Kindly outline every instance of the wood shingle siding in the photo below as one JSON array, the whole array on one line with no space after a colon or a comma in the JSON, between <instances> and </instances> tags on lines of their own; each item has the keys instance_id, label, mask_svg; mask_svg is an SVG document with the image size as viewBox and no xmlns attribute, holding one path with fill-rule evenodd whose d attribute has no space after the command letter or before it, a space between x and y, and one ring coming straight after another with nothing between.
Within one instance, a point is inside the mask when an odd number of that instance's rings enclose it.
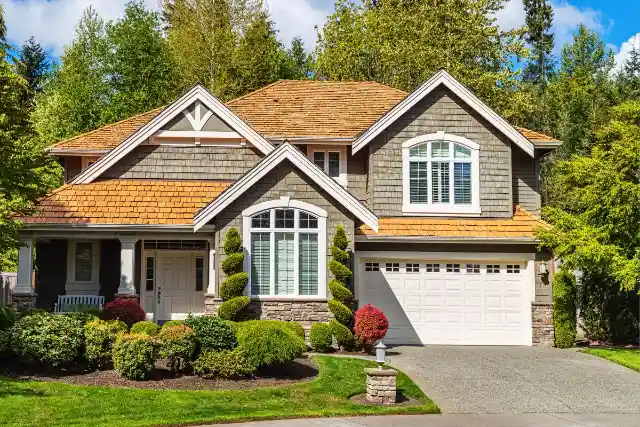
<instances>
[{"instance_id":1,"label":"wood shingle siding","mask_svg":"<svg viewBox=\"0 0 640 427\"><path fill-rule=\"evenodd\" d=\"M512 163L513 167L512 174L513 197L515 203L534 213L539 213L541 201L539 191L539 164L540 158L537 156L533 159L525 153L515 147L512 153Z\"/></svg>"}]
</instances>

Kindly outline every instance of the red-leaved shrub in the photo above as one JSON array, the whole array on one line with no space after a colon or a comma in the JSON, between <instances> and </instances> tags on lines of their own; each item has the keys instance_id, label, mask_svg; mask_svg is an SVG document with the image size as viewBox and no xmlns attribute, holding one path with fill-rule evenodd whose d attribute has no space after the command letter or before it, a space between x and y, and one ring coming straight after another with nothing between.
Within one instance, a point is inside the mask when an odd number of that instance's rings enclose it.
<instances>
[{"instance_id":1,"label":"red-leaved shrub","mask_svg":"<svg viewBox=\"0 0 640 427\"><path fill-rule=\"evenodd\" d=\"M369 303L355 312L355 319L354 332L355 334L363 344L370 346L374 345L386 335L388 328L388 320L382 311Z\"/></svg>"},{"instance_id":2,"label":"red-leaved shrub","mask_svg":"<svg viewBox=\"0 0 640 427\"><path fill-rule=\"evenodd\" d=\"M147 318L144 311L140 305L135 299L125 298L118 298L105 305L100 317L104 320L119 320L123 322L130 328L134 324Z\"/></svg>"}]
</instances>

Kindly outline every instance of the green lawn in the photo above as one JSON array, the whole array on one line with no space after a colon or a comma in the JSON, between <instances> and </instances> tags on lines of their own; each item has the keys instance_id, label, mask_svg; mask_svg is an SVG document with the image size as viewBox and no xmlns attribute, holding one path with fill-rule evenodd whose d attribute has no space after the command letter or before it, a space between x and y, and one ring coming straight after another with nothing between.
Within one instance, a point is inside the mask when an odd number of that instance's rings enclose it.
<instances>
[{"instance_id":1,"label":"green lawn","mask_svg":"<svg viewBox=\"0 0 640 427\"><path fill-rule=\"evenodd\" d=\"M640 372L640 350L612 348L603 349L597 348L583 349L582 352L595 355L609 360L634 370Z\"/></svg>"},{"instance_id":2,"label":"green lawn","mask_svg":"<svg viewBox=\"0 0 640 427\"><path fill-rule=\"evenodd\" d=\"M121 388L89 387L31 381L22 381L0 378L0 426L106 426L145 426L193 424L279 418L414 413L439 413L435 403L428 399L410 379L401 372L398 376L398 388L404 395L418 399L421 405L413 406L385 407L352 404L347 397L365 392L364 367L375 366L373 362L358 359L323 356L314 357L320 368L319 377L314 381L278 388L267 388L239 391L210 391L144 390Z\"/></svg>"}]
</instances>

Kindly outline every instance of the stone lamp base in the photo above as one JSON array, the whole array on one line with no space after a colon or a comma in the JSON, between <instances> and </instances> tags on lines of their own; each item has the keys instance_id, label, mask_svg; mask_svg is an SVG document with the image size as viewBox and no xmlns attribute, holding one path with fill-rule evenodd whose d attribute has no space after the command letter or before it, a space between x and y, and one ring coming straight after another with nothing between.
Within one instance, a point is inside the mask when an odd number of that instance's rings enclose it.
<instances>
[{"instance_id":1,"label":"stone lamp base","mask_svg":"<svg viewBox=\"0 0 640 427\"><path fill-rule=\"evenodd\" d=\"M376 404L391 405L396 403L396 383L397 371L392 369L370 368L366 368L365 371L367 378L367 388L366 397L367 401Z\"/></svg>"}]
</instances>

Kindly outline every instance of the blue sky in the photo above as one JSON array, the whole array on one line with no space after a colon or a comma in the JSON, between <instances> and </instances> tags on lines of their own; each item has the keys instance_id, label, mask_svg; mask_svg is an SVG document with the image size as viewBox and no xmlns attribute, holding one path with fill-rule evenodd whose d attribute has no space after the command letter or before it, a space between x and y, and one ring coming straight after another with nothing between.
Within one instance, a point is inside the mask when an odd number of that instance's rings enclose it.
<instances>
[{"instance_id":1,"label":"blue sky","mask_svg":"<svg viewBox=\"0 0 640 427\"><path fill-rule=\"evenodd\" d=\"M58 57L62 52L64 47L73 37L73 28L84 9L91 5L107 20L114 19L122 14L126 0L0 0L4 7L10 41L17 46L32 35L46 48L52 57ZM640 49L640 0L551 0L555 13L554 31L556 35L557 52L563 43L571 40L571 36L581 22L593 29L596 30L617 55L617 60L619 64L634 44ZM271 13L283 42L288 44L294 36L302 36L308 49L313 48L316 38L315 25L322 26L327 16L332 13L334 0L264 0ZM509 0L504 9L497 16L498 23L505 29L522 25L524 21L524 13L521 0ZM157 9L159 0L144 0L149 7Z\"/></svg>"}]
</instances>

